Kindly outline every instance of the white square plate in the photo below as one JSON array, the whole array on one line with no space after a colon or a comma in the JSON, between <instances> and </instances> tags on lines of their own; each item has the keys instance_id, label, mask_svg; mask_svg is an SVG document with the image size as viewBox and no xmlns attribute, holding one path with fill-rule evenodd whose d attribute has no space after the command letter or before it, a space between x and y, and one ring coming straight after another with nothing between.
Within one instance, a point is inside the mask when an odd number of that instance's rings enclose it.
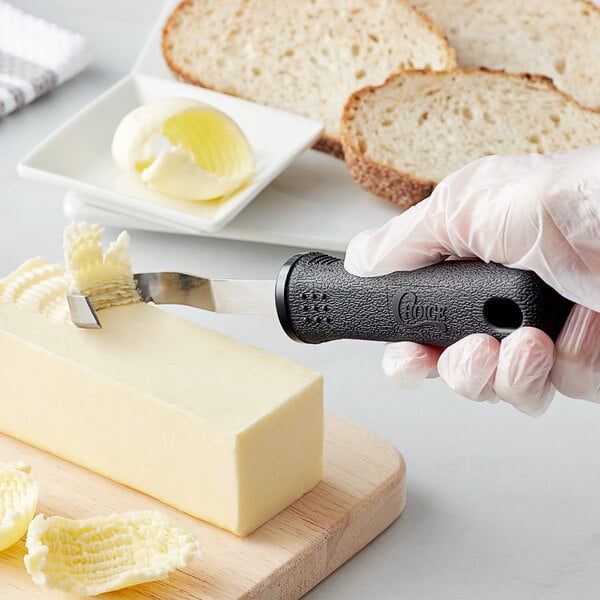
<instances>
[{"instance_id":1,"label":"white square plate","mask_svg":"<svg viewBox=\"0 0 600 600\"><path fill-rule=\"evenodd\" d=\"M321 134L323 127L319 122L202 88L151 76L133 74L117 83L67 122L27 155L17 166L20 176L37 181L59 185L94 199L95 205L108 210L140 215L187 233L217 232L229 222L304 150L312 145ZM249 184L226 199L206 202L193 202L174 199L152 190L130 176L119 171L114 162L110 151L113 133L121 119L130 111L140 105L164 97L189 97L211 105L229 115L244 132L254 152L256 163L254 177Z\"/></svg>"}]
</instances>

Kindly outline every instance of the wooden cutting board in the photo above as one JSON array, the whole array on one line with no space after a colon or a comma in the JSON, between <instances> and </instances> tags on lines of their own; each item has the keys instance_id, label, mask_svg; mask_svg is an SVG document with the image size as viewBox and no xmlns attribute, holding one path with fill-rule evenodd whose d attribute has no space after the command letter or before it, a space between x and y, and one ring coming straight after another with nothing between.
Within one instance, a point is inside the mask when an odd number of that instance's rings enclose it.
<instances>
[{"instance_id":1,"label":"wooden cutting board","mask_svg":"<svg viewBox=\"0 0 600 600\"><path fill-rule=\"evenodd\" d=\"M404 460L396 449L378 437L329 414L326 419L324 478L317 487L249 536L241 538L170 508L147 496L8 437L0 436L0 462L13 462L20 459L29 462L41 488L38 512L75 518L83 518L120 511L154 509L166 512L197 536L203 547L202 556L182 571L175 571L166 581L154 582L103 595L102 599L141 600L231 600L235 599L292 600L299 598L360 550L398 517L404 508L406 496ZM60 593L51 593L33 584L24 567L25 544L23 539L13 547L0 553L0 600L59 600L73 597Z\"/></svg>"}]
</instances>

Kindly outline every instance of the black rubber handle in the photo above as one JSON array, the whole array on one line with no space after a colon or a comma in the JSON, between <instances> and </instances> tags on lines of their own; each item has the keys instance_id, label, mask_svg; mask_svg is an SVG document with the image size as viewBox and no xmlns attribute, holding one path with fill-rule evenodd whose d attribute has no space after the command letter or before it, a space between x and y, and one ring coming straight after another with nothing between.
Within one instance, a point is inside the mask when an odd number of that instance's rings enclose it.
<instances>
[{"instance_id":1,"label":"black rubber handle","mask_svg":"<svg viewBox=\"0 0 600 600\"><path fill-rule=\"evenodd\" d=\"M536 327L546 332L552 339L556 339L573 304L561 296L534 273L479 261L448 261L413 271L397 272L380 277L362 278L350 274L344 269L342 260L320 253L312 252L291 257L281 269L276 286L276 302L279 319L286 333L294 340L312 344L341 339L355 339L385 341L410 341L439 346L447 346L472 333L486 333L500 340L522 325Z\"/></svg>"}]
</instances>

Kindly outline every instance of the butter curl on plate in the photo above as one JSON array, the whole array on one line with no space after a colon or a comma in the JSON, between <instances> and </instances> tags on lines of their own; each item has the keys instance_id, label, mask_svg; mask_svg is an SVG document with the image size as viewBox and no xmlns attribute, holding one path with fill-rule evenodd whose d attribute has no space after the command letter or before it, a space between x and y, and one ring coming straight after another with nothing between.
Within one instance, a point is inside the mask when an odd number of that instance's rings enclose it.
<instances>
[{"instance_id":1,"label":"butter curl on plate","mask_svg":"<svg viewBox=\"0 0 600 600\"><path fill-rule=\"evenodd\" d=\"M114 135L112 145L112 155L120 170L140 179L144 184L166 195L179 199L200 201L217 199L229 195L250 181L254 171L254 155L245 134L229 116L209 105L188 98L163 98L138 107L128 113L119 124Z\"/></svg>"}]
</instances>

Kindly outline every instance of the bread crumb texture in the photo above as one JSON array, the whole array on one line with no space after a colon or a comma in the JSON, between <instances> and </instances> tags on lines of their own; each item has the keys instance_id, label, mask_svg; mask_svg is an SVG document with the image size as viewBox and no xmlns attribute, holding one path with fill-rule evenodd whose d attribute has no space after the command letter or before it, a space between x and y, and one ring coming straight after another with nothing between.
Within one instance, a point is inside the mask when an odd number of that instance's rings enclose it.
<instances>
[{"instance_id":1,"label":"bread crumb texture","mask_svg":"<svg viewBox=\"0 0 600 600\"><path fill-rule=\"evenodd\" d=\"M425 13L444 30L456 52L459 68L482 66L517 73L523 72L540 74L550 77L558 88L572 96L584 106L600 109L600 9L587 0L410 0L414 6Z\"/></svg>"},{"instance_id":2,"label":"bread crumb texture","mask_svg":"<svg viewBox=\"0 0 600 600\"><path fill-rule=\"evenodd\" d=\"M294 0L283 2L276 0L184 0L171 15L163 30L162 47L164 56L171 70L182 80L316 119L325 124L325 137L319 148L340 156L339 123L345 101L352 92L365 86L380 84L392 73L405 69L449 70L456 66L455 56L442 31L404 0Z\"/></svg>"},{"instance_id":3,"label":"bread crumb texture","mask_svg":"<svg viewBox=\"0 0 600 600\"><path fill-rule=\"evenodd\" d=\"M600 144L600 112L584 108L571 98L557 90L549 79L541 76L507 74L482 69L443 73L415 71L394 75L382 86L365 88L353 94L346 105L342 122L342 140L345 157L354 179L364 188L405 208L426 197L443 177L475 159L491 154L556 153L590 145Z\"/></svg>"}]
</instances>

